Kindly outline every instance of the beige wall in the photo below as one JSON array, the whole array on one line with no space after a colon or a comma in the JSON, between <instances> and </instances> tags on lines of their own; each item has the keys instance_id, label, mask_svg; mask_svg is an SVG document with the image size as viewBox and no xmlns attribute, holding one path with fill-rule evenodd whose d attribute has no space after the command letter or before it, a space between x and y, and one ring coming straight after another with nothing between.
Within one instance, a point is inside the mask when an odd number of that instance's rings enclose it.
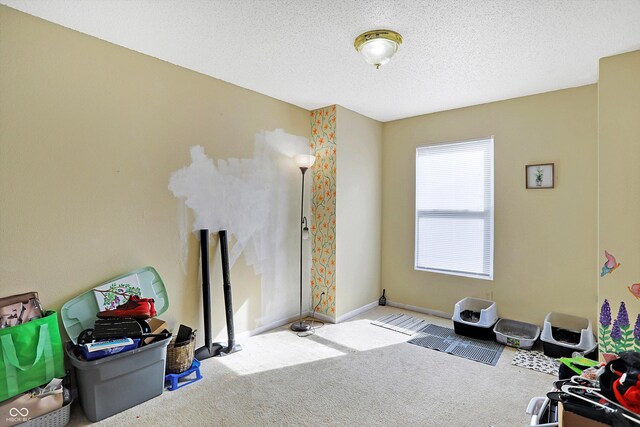
<instances>
[{"instance_id":1,"label":"beige wall","mask_svg":"<svg viewBox=\"0 0 640 427\"><path fill-rule=\"evenodd\" d=\"M336 266L336 314L337 318L374 301L379 297L380 288L381 194L381 184L382 123L338 106L336 132L338 141L337 170L337 179Z\"/></svg>"},{"instance_id":2,"label":"beige wall","mask_svg":"<svg viewBox=\"0 0 640 427\"><path fill-rule=\"evenodd\" d=\"M165 318L174 323L199 324L200 314L199 250L196 235L189 235L187 260L183 266L179 231L182 205L166 190L170 173L190 163L189 147L202 144L210 158L252 157L255 132L277 128L299 135L310 135L307 111L0 6L0 294L37 290L46 306L56 309L72 297L105 280L144 265L156 266L167 286L172 304ZM340 142L337 171L337 287L335 319L374 300L385 287L390 301L452 313L454 303L467 295L497 300L501 316L539 323L548 311L561 311L596 318L596 277L593 273L596 243L597 175L596 85L592 85L380 124L338 106ZM485 281L413 270L415 147L424 144L486 136L495 135L495 281ZM281 274L292 290L276 297L263 289L260 277L240 259L231 271L238 333L296 314L298 290L298 231L294 226L283 238L283 249L294 255ZM524 164L556 162L556 188L552 190L524 190ZM222 332L223 320L219 262L213 263L214 334ZM298 211L299 171L290 167L286 203L294 225ZM618 132L634 133L634 129L602 132L606 125L615 130L617 113L600 109L600 142L619 139ZM630 79L624 70L637 59L637 54L604 62L601 70L621 68L621 78ZM599 166L611 171L634 171L604 157ZM600 97L613 106L619 89L600 91ZM620 219L616 234L633 228L628 218ZM274 298L285 298L285 308L267 309ZM604 84L616 88L617 71L608 74ZM600 206L611 204L601 197ZM215 239L210 251L217 252Z\"/></svg>"},{"instance_id":3,"label":"beige wall","mask_svg":"<svg viewBox=\"0 0 640 427\"><path fill-rule=\"evenodd\" d=\"M46 308L58 309L65 301L108 279L148 264L157 267L171 296L167 320L198 326L201 313L198 239L191 233L184 273L180 263L179 203L167 189L170 173L190 164L189 147L202 144L210 158L252 157L255 133L280 128L297 135L309 136L308 111L123 48L0 6L0 294L5 295L37 289ZM283 249L293 254L290 264L278 266L292 291L276 295L263 291L260 279L241 257L231 271L237 332L242 332L298 313L297 219L300 173L292 163L281 165L287 172L292 229L283 236ZM220 333L224 322L219 264L213 264L214 333ZM289 298L292 303L277 312L265 310L265 300ZM211 250L214 255L218 248L214 239Z\"/></svg>"},{"instance_id":4,"label":"beige wall","mask_svg":"<svg viewBox=\"0 0 640 427\"><path fill-rule=\"evenodd\" d=\"M601 353L615 353L625 350L640 350L640 341L634 338L632 333L640 311L640 301L626 288L640 282L640 222L638 213L640 208L640 109L640 51L600 59L598 94L598 142L599 164L598 273L605 262L604 251L606 250L615 256L620 267L602 277L598 276L599 308L605 299L609 301L612 318L615 319L618 315L621 302L625 302L628 313L629 323L622 319L621 331L622 339L612 340L613 321L599 330Z\"/></svg>"},{"instance_id":5,"label":"beige wall","mask_svg":"<svg viewBox=\"0 0 640 427\"><path fill-rule=\"evenodd\" d=\"M385 123L383 129L382 287L386 288L389 301L451 313L456 302L468 296L492 299L498 303L499 316L540 324L548 311L559 311L595 319L596 295L596 278L593 273L596 242L597 156L596 143L597 86L591 85ZM415 172L415 148L420 145L490 136L495 137L495 236L494 281L487 281L414 270ZM556 189L525 190L524 165L554 161L556 168Z\"/></svg>"}]
</instances>

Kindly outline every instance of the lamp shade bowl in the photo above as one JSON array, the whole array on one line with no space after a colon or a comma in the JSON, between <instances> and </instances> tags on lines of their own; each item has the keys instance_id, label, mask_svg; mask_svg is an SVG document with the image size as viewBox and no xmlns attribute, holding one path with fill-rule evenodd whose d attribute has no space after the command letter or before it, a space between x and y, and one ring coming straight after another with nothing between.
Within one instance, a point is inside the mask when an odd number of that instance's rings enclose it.
<instances>
[{"instance_id":1,"label":"lamp shade bowl","mask_svg":"<svg viewBox=\"0 0 640 427\"><path fill-rule=\"evenodd\" d=\"M309 168L313 165L315 161L315 156L313 155L301 154L294 156L294 159L299 168Z\"/></svg>"}]
</instances>

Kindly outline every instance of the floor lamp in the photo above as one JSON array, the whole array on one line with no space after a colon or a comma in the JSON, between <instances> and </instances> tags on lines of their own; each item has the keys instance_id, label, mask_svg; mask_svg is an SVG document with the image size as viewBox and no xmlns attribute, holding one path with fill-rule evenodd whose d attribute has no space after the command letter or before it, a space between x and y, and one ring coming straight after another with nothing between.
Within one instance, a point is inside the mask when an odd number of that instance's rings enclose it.
<instances>
[{"instance_id":1,"label":"floor lamp","mask_svg":"<svg viewBox=\"0 0 640 427\"><path fill-rule=\"evenodd\" d=\"M300 225L300 279L299 283L300 287L300 313L299 321L294 322L291 326L292 331L302 332L311 330L311 324L302 321L302 311L303 289L302 280L303 276L302 272L303 250L303 239L308 239L309 235L309 231L307 225L307 220L304 214L304 181L305 173L313 164L315 160L315 156L311 155L296 155L295 160L302 174L302 181Z\"/></svg>"}]
</instances>

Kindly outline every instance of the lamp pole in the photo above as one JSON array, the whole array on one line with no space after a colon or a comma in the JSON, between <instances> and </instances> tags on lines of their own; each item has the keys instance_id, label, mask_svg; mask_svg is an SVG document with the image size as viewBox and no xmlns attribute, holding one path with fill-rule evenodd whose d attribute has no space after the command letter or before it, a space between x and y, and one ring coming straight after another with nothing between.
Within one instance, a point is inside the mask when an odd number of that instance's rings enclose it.
<instances>
[{"instance_id":1,"label":"lamp pole","mask_svg":"<svg viewBox=\"0 0 640 427\"><path fill-rule=\"evenodd\" d=\"M299 332L309 331L311 329L311 325L302 321L302 310L303 290L302 279L303 275L302 270L303 252L303 226L307 220L304 216L304 187L305 173L308 169L308 167L301 166L300 168L302 175L301 207L300 221L299 225L300 229L300 241L299 276L300 295L299 304L299 321L292 324L290 328L294 331Z\"/></svg>"}]
</instances>

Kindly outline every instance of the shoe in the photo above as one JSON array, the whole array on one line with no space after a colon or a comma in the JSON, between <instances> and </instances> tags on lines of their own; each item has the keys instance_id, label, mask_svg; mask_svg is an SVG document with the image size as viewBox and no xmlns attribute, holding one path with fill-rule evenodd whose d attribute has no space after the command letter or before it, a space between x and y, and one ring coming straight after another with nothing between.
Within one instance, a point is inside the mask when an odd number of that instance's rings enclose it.
<instances>
[{"instance_id":1,"label":"shoe","mask_svg":"<svg viewBox=\"0 0 640 427\"><path fill-rule=\"evenodd\" d=\"M127 302L116 307L115 309L102 311L97 314L97 317L102 319L111 318L132 318L142 320L154 317L157 313L155 309L153 298L141 298L135 295L132 295Z\"/></svg>"},{"instance_id":2,"label":"shoe","mask_svg":"<svg viewBox=\"0 0 640 427\"><path fill-rule=\"evenodd\" d=\"M157 313L155 309L155 302L153 298L141 298L137 296L136 297L139 302L148 302L150 306L150 317L152 318L156 316L158 314Z\"/></svg>"},{"instance_id":3,"label":"shoe","mask_svg":"<svg viewBox=\"0 0 640 427\"><path fill-rule=\"evenodd\" d=\"M155 309L155 303L154 299L150 298L143 298L140 300L145 301L147 301L150 305L150 317L152 318L156 316L157 315L157 311Z\"/></svg>"}]
</instances>

